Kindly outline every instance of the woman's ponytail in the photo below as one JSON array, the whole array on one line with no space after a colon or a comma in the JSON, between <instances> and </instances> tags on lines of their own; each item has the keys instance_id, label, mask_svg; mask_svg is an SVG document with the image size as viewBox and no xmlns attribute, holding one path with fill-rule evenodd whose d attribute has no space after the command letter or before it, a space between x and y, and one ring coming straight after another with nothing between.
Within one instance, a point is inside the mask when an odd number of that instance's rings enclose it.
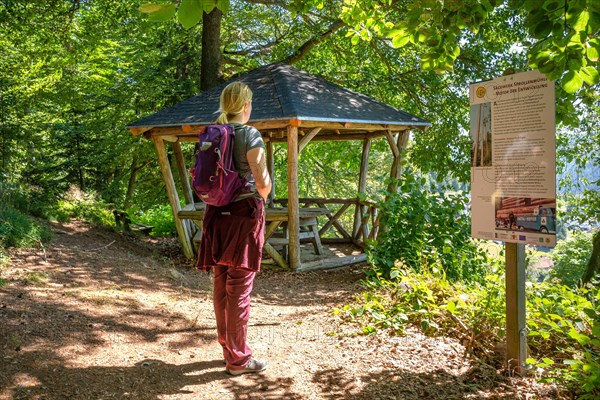
<instances>
[{"instance_id":1,"label":"woman's ponytail","mask_svg":"<svg viewBox=\"0 0 600 400\"><path fill-rule=\"evenodd\" d=\"M222 110L219 116L216 121L217 124L226 124L230 121L228 121L227 112L223 111Z\"/></svg>"}]
</instances>

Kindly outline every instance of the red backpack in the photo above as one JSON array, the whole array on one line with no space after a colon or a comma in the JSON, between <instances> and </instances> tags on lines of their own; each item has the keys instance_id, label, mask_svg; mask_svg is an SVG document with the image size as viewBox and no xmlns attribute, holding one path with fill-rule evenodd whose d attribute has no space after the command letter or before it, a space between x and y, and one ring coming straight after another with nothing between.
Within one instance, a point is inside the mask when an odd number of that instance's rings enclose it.
<instances>
[{"instance_id":1,"label":"red backpack","mask_svg":"<svg viewBox=\"0 0 600 400\"><path fill-rule=\"evenodd\" d=\"M233 148L235 133L233 126L228 124L226 125L210 125L199 131L199 141L196 153L195 166L189 170L192 177L192 187L199 198L207 204L214 206L223 206L233 201L246 186L246 180L238 174L233 161Z\"/></svg>"}]
</instances>

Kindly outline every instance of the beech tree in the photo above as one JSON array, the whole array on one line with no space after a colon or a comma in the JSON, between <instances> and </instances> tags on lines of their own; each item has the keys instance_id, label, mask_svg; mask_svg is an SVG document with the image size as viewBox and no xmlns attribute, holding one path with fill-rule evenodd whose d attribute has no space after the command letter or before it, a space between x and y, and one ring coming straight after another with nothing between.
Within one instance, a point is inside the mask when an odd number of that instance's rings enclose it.
<instances>
[{"instance_id":1,"label":"beech tree","mask_svg":"<svg viewBox=\"0 0 600 400\"><path fill-rule=\"evenodd\" d=\"M420 46L420 68L442 72L452 71L462 48L481 32L491 27L494 16L500 13L506 17L504 23L510 28L521 22L529 35L513 45L526 49L529 66L538 69L552 80L558 81L566 97L579 91L582 99L590 104L597 99L597 93L589 90L600 81L598 70L600 47L600 3L593 0L507 0L454 0L441 2L437 0L355 0L334 1L313 0L246 0L251 3L280 7L307 18L324 16L323 10L340 18L332 26L332 31L344 27L353 44L379 37L388 38L393 47ZM229 9L233 0L182 0L176 4L147 4L140 7L141 11L149 14L152 20L165 20L176 16L184 27L191 28L203 17L204 32L212 41L203 52L210 51L212 55L211 60L219 61L215 43L220 36L218 21ZM207 64L207 74L213 74L219 69Z\"/></svg>"}]
</instances>

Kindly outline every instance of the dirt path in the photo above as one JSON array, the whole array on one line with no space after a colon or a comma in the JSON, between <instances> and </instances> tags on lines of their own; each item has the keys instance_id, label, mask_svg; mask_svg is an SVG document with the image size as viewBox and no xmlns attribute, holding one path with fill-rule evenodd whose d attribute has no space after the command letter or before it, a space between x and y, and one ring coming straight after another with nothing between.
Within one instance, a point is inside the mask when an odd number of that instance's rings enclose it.
<instances>
[{"instance_id":1,"label":"dirt path","mask_svg":"<svg viewBox=\"0 0 600 400\"><path fill-rule=\"evenodd\" d=\"M267 270L260 273L255 284L249 339L256 356L270 361L267 374L230 377L225 372L216 338L212 309L210 276L191 270L189 262L180 259L176 244L171 240L138 239L78 222L53 225L54 239L45 250L20 251L12 254L12 262L1 275L9 282L0 289L0 399L404 399L557 399L554 388L537 384L531 379L508 379L498 375L493 368L476 364L464 357L464 349L455 341L445 338L429 338L411 330L406 337L390 337L383 333L367 337L352 335L352 327L340 325L331 310L351 301L360 291L361 271L359 267L299 274Z\"/></svg>"}]
</instances>

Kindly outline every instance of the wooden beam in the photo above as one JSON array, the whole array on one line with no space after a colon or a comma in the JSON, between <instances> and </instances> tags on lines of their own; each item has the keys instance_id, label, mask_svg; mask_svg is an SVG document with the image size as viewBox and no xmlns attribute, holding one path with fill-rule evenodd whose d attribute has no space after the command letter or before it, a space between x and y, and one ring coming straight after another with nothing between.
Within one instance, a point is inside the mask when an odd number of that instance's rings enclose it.
<instances>
[{"instance_id":1,"label":"wooden beam","mask_svg":"<svg viewBox=\"0 0 600 400\"><path fill-rule=\"evenodd\" d=\"M386 130L385 132L384 130L385 136L392 151L394 157L399 157L400 153L400 150L399 150L394 138L392 132L388 130Z\"/></svg>"},{"instance_id":2,"label":"wooden beam","mask_svg":"<svg viewBox=\"0 0 600 400\"><path fill-rule=\"evenodd\" d=\"M335 217L331 212L325 213L329 220L320 230L320 235L323 235L329 227L334 226L343 237L347 239L351 239L351 236L337 220L341 214L351 205L347 203L342 206L342 208L336 213ZM325 208L324 203L322 203L318 200L314 200L320 207Z\"/></svg>"},{"instance_id":3,"label":"wooden beam","mask_svg":"<svg viewBox=\"0 0 600 400\"><path fill-rule=\"evenodd\" d=\"M192 188L190 182L190 176L189 172L186 167L185 161L181 147L180 143L176 142L172 144L176 161L178 171L186 204L191 204L194 202Z\"/></svg>"},{"instance_id":4,"label":"wooden beam","mask_svg":"<svg viewBox=\"0 0 600 400\"><path fill-rule=\"evenodd\" d=\"M137 128L133 127L135 128L129 128L130 132L131 131L134 136L137 136L153 128Z\"/></svg>"},{"instance_id":5,"label":"wooden beam","mask_svg":"<svg viewBox=\"0 0 600 400\"><path fill-rule=\"evenodd\" d=\"M342 141L363 140L367 138L372 139L377 139L385 136L383 131L375 131L367 133L358 133L354 132L350 133L346 133L340 132L339 134L329 133L322 129L319 135L315 136L311 141ZM280 137L272 137L271 140L276 143L279 142L286 142L287 138L284 136Z\"/></svg>"},{"instance_id":6,"label":"wooden beam","mask_svg":"<svg viewBox=\"0 0 600 400\"><path fill-rule=\"evenodd\" d=\"M404 152L408 142L410 131L401 131L398 135L396 146L398 152L398 156L394 156L394 158L390 173L391 180L388 186L388 193L394 193L397 189L397 184L396 180L401 176L403 168ZM389 199L389 195L386 196L386 200Z\"/></svg>"},{"instance_id":7,"label":"wooden beam","mask_svg":"<svg viewBox=\"0 0 600 400\"><path fill-rule=\"evenodd\" d=\"M323 235L332 225L336 224L337 221L342 214L349 208L351 204L345 204L336 212L335 216L330 213L327 214L327 215L329 219L327 223L320 229L320 235ZM338 226L335 227L339 230L342 229L341 233L345 236L347 235L347 238L351 238L350 237L347 233L339 224L338 222ZM343 234L346 233L346 235Z\"/></svg>"},{"instance_id":8,"label":"wooden beam","mask_svg":"<svg viewBox=\"0 0 600 400\"><path fill-rule=\"evenodd\" d=\"M298 152L301 153L302 151L309 142L321 131L321 130L322 129L319 127L312 129L309 133L302 138L299 143L299 147Z\"/></svg>"},{"instance_id":9,"label":"wooden beam","mask_svg":"<svg viewBox=\"0 0 600 400\"><path fill-rule=\"evenodd\" d=\"M274 155L273 142L269 140L266 144L267 162L268 172L270 176L272 185L271 190L268 196L268 205L272 207L275 194L274 170Z\"/></svg>"},{"instance_id":10,"label":"wooden beam","mask_svg":"<svg viewBox=\"0 0 600 400\"><path fill-rule=\"evenodd\" d=\"M350 131L353 133L361 132L365 133L378 133L382 136L384 131L400 131L414 128L413 126L401 124L400 125L386 124L352 123L336 122L309 121L294 119L296 120L266 121L249 121L248 124L256 128L260 131L280 131L284 137L288 127L291 123L301 126L305 129L320 128L324 131L331 131L335 135L336 131L339 132L339 136L344 136L346 131ZM142 133L146 133L150 136L175 135L179 137L192 137L197 139L197 131L209 124L193 124L191 125L185 125L165 127L141 128L130 128L131 132L137 135Z\"/></svg>"},{"instance_id":11,"label":"wooden beam","mask_svg":"<svg viewBox=\"0 0 600 400\"><path fill-rule=\"evenodd\" d=\"M289 263L291 268L296 270L300 265L300 251L299 228L298 173L298 126L289 126L287 134L288 140L288 145L287 149L288 153L288 207L289 217L288 221L289 237Z\"/></svg>"},{"instance_id":12,"label":"wooden beam","mask_svg":"<svg viewBox=\"0 0 600 400\"><path fill-rule=\"evenodd\" d=\"M361 156L361 161L359 178L358 187L358 195L360 199L361 194L364 194L366 190L367 177L368 173L368 164L370 151L371 141L370 139L364 139L362 151ZM360 209L362 206L358 204L356 206L354 218L353 232L352 237L356 238L360 225L361 210Z\"/></svg>"},{"instance_id":13,"label":"wooden beam","mask_svg":"<svg viewBox=\"0 0 600 400\"><path fill-rule=\"evenodd\" d=\"M281 268L289 269L289 265L288 264L285 260L279 253L271 244L266 241L265 242L263 248Z\"/></svg>"},{"instance_id":14,"label":"wooden beam","mask_svg":"<svg viewBox=\"0 0 600 400\"><path fill-rule=\"evenodd\" d=\"M184 255L188 258L194 258L194 252L192 248L192 242L188 232L178 214L180 210L180 206L179 197L175 185L171 169L169 163L163 140L157 137L152 138L158 158L159 163L163 177L169 200L172 209L174 221L180 242Z\"/></svg>"},{"instance_id":15,"label":"wooden beam","mask_svg":"<svg viewBox=\"0 0 600 400\"><path fill-rule=\"evenodd\" d=\"M328 258L306 263L296 269L297 272L304 272L317 270L338 268L347 266L367 261L367 255L363 253L361 254L342 257Z\"/></svg>"},{"instance_id":16,"label":"wooden beam","mask_svg":"<svg viewBox=\"0 0 600 400\"><path fill-rule=\"evenodd\" d=\"M182 127L182 131L186 133L193 133L197 134L198 130L199 130L196 126L190 125L183 125Z\"/></svg>"}]
</instances>

